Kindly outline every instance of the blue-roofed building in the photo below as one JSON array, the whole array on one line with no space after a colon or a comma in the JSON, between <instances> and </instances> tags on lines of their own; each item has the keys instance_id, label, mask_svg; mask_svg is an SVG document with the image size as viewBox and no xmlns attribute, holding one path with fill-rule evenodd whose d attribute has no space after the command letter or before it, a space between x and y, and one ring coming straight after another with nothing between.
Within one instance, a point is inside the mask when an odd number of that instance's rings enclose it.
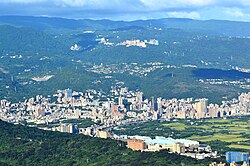
<instances>
[{"instance_id":1,"label":"blue-roofed building","mask_svg":"<svg viewBox=\"0 0 250 166\"><path fill-rule=\"evenodd\" d=\"M176 141L184 144L186 148L187 147L198 148L199 146L199 142L198 141L183 139L176 139Z\"/></svg>"},{"instance_id":2,"label":"blue-roofed building","mask_svg":"<svg viewBox=\"0 0 250 166\"><path fill-rule=\"evenodd\" d=\"M72 98L72 93L73 93L72 89L67 89L65 94L68 99Z\"/></svg>"},{"instance_id":3,"label":"blue-roofed building","mask_svg":"<svg viewBox=\"0 0 250 166\"><path fill-rule=\"evenodd\" d=\"M151 139L145 140L146 145L147 144L149 152L150 151L158 151L162 149L166 149L170 151L171 151L174 143L175 143L174 139L170 138L168 138L156 136L155 139Z\"/></svg>"},{"instance_id":4,"label":"blue-roofed building","mask_svg":"<svg viewBox=\"0 0 250 166\"><path fill-rule=\"evenodd\" d=\"M226 152L226 162L230 163L235 162L241 162L246 161L244 162L249 163L249 153L240 152L230 151L228 152Z\"/></svg>"},{"instance_id":5,"label":"blue-roofed building","mask_svg":"<svg viewBox=\"0 0 250 166\"><path fill-rule=\"evenodd\" d=\"M150 140L145 140L145 143L148 144L158 144L163 145L167 144L172 146L176 141L174 139L170 138L168 138L156 136L155 139L150 139L152 140L148 139Z\"/></svg>"},{"instance_id":6,"label":"blue-roofed building","mask_svg":"<svg viewBox=\"0 0 250 166\"><path fill-rule=\"evenodd\" d=\"M169 137L169 138L164 137L160 136L156 136L155 139L149 139L145 140L145 142L147 145L149 150L153 151L157 151L162 149L166 149L170 151L174 151L173 150L176 145L177 144L183 146L180 148L184 149L182 148L193 146L199 146L199 142L197 141L188 140L184 139L174 139ZM180 150L183 151L185 150Z\"/></svg>"}]
</instances>

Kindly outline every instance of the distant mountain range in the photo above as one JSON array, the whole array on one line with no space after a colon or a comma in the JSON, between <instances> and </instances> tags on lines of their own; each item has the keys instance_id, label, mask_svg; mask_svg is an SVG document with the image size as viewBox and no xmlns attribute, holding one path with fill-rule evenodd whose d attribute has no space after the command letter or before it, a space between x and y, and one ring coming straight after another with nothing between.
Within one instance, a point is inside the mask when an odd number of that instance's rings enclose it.
<instances>
[{"instance_id":1,"label":"distant mountain range","mask_svg":"<svg viewBox=\"0 0 250 166\"><path fill-rule=\"evenodd\" d=\"M242 89L234 88L225 86L224 89L219 87L207 87L198 83L190 68L185 68L181 69L182 65L200 68L235 69L241 68L246 72L250 67L248 59L250 59L250 39L246 36L250 36L250 23L244 22L222 21L211 20L207 21L202 21L187 19L175 19L171 18L154 20L141 20L128 22L122 21L100 20L78 20L58 18L19 16L0 16L0 80L3 80L0 84L0 97L15 100L25 97L30 97L39 94L48 95L60 88L71 88L76 90L80 90L90 88L100 88L109 90L109 88L115 80L123 81L127 85L134 88L142 89L148 96L157 95L172 97L189 97L194 96L193 90L199 88L196 92L196 97L209 97L219 90L221 91L214 100L226 95L230 92L230 96L236 95L237 92L242 92ZM118 66L123 63L138 63L139 65L153 62L160 62L166 65L176 66L176 69L172 69L156 71L149 74L144 78L136 78L127 73L119 74L98 74L86 71L86 63L88 67L103 64L115 64ZM50 75L55 76L46 82L35 82L31 79L35 77L41 78ZM180 91L174 86L180 83L184 90ZM176 78L166 77L174 71ZM138 47L138 44L132 44L137 41L141 44L146 48ZM92 84L102 78L102 84ZM158 43L143 45L151 40ZM106 79L104 78L111 75L113 79ZM13 75L15 81L10 81ZM120 43L132 43L128 45ZM204 93L210 95L204 96Z\"/></svg>"},{"instance_id":2,"label":"distant mountain range","mask_svg":"<svg viewBox=\"0 0 250 166\"><path fill-rule=\"evenodd\" d=\"M207 20L205 21L188 19L174 18L169 18L149 20L140 20L128 22L124 21L99 20L81 19L77 20L73 19L57 18L42 17L22 16L0 16L0 24L8 24L16 26L21 26L30 27L41 30L62 29L79 29L79 27L86 29L104 30L108 30L120 28L136 28L140 27L153 26L161 28L174 28L193 31L209 32L215 34L235 36L250 36L250 22L223 21L225 20Z\"/></svg>"}]
</instances>

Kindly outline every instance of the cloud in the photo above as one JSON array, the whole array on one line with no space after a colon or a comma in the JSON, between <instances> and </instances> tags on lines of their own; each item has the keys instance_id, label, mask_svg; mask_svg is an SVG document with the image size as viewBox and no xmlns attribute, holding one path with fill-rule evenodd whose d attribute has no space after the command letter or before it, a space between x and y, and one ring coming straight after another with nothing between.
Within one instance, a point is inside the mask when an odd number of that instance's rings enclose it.
<instances>
[{"instance_id":1,"label":"cloud","mask_svg":"<svg viewBox=\"0 0 250 166\"><path fill-rule=\"evenodd\" d=\"M8 14L15 15L44 15L60 17L81 18L109 18L124 19L128 18L133 20L141 18L154 18L171 17L201 19L211 18L210 15L219 18L233 19L242 18L250 19L246 11L250 9L250 0L0 0L0 15L4 15ZM220 17L215 15L220 13Z\"/></svg>"},{"instance_id":2,"label":"cloud","mask_svg":"<svg viewBox=\"0 0 250 166\"><path fill-rule=\"evenodd\" d=\"M141 0L141 1L148 9L159 10L165 9L178 8L183 8L196 7L200 7L210 5L212 4L214 0L174 0L170 1L166 0Z\"/></svg>"},{"instance_id":3,"label":"cloud","mask_svg":"<svg viewBox=\"0 0 250 166\"><path fill-rule=\"evenodd\" d=\"M241 9L237 8L227 8L227 10L226 8L224 12L229 15L235 17L244 17L245 15L242 11Z\"/></svg>"},{"instance_id":4,"label":"cloud","mask_svg":"<svg viewBox=\"0 0 250 166\"><path fill-rule=\"evenodd\" d=\"M250 14L243 12L242 9L236 8L226 8L224 11L224 13L230 16L239 19L237 20L245 21L249 21L250 19Z\"/></svg>"},{"instance_id":5,"label":"cloud","mask_svg":"<svg viewBox=\"0 0 250 166\"><path fill-rule=\"evenodd\" d=\"M82 7L82 9L88 8L95 9L103 9L103 8L107 9L116 7L123 8L129 6L129 7L136 6L138 6L135 4L142 4L140 0L0 0L0 5L1 3L8 4L37 4L41 3L45 4L46 3L52 5L50 6L69 7Z\"/></svg>"},{"instance_id":6,"label":"cloud","mask_svg":"<svg viewBox=\"0 0 250 166\"><path fill-rule=\"evenodd\" d=\"M197 12L168 12L167 15L168 17L179 18L187 18L196 19L200 19L201 17L199 13Z\"/></svg>"},{"instance_id":7,"label":"cloud","mask_svg":"<svg viewBox=\"0 0 250 166\"><path fill-rule=\"evenodd\" d=\"M38 3L45 2L51 4L63 6L82 7L86 7L99 8L112 6L123 7L127 7L125 6L120 6L123 5L133 6L133 4L141 4L141 6L148 8L146 9L155 10L159 10L169 8L176 8L197 7L204 7L214 5L219 5L226 6L232 4L246 5L250 5L250 1L248 0L1 0L0 3L7 3L11 4L15 3L19 4Z\"/></svg>"},{"instance_id":8,"label":"cloud","mask_svg":"<svg viewBox=\"0 0 250 166\"><path fill-rule=\"evenodd\" d=\"M250 1L248 0L240 0L240 3L244 6L250 6Z\"/></svg>"},{"instance_id":9,"label":"cloud","mask_svg":"<svg viewBox=\"0 0 250 166\"><path fill-rule=\"evenodd\" d=\"M17 3L22 4L37 3L43 2L46 0L1 0L0 3L5 3L9 4L7 3L11 4L12 2L12 4L16 3L19 4Z\"/></svg>"}]
</instances>

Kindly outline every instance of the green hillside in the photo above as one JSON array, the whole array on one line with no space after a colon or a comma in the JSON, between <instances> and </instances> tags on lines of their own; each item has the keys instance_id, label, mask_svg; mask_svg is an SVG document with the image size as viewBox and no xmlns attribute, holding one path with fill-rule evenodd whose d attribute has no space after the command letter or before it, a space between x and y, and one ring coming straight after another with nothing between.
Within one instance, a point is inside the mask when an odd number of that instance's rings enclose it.
<instances>
[{"instance_id":1,"label":"green hillside","mask_svg":"<svg viewBox=\"0 0 250 166\"><path fill-rule=\"evenodd\" d=\"M67 53L67 43L66 43L62 41L67 40L63 37L56 37L39 30L35 30L31 28L24 27L20 28L8 25L1 25L0 28L0 34L1 32L0 39L0 52L4 53L23 54L30 55L30 56L37 53L42 54L46 54L51 53L49 54L62 53ZM69 44L68 47L70 46Z\"/></svg>"},{"instance_id":2,"label":"green hillside","mask_svg":"<svg viewBox=\"0 0 250 166\"><path fill-rule=\"evenodd\" d=\"M161 165L176 166L181 164L189 166L197 165L198 166L207 165L215 160L207 159L198 161L194 159L174 154L170 154L165 151L155 152L156 153L146 152L143 153L139 152L134 152L126 148L123 143L108 139L93 138L86 136L62 133L56 132L42 131L34 128L30 128L23 126L9 124L2 121L0 121L0 165L30 165L28 166L37 165L63 165L67 166L72 165L130 165L138 166L143 165L154 165L156 166Z\"/></svg>"},{"instance_id":3,"label":"green hillside","mask_svg":"<svg viewBox=\"0 0 250 166\"><path fill-rule=\"evenodd\" d=\"M230 69L234 66L245 68L249 68L248 60L250 55L250 40L245 38L237 38L214 36L209 36L197 31L193 32L180 29L169 29L155 30L154 28L146 26L139 28L141 24L139 21L138 26L130 26L130 28L117 28L124 22L116 22L116 25L110 24L115 30L97 30L90 33L84 33L85 26L65 31L50 30L50 32L42 30L38 30L26 27L16 27L8 25L4 25L0 26L0 72L1 86L0 97L13 101L19 101L39 94L46 95L50 95L59 89L71 88L78 91L83 91L90 88L101 89L108 91L111 85L117 81L123 81L125 85L135 90L138 89L142 90L147 97L154 96L161 96L167 98L175 97L180 98L193 97L197 98L208 97L213 102L221 101L224 96L231 98L237 96L239 92L244 92L239 87L211 85L206 85L196 82L199 78L194 75L191 68L178 68L187 64L195 65L199 68L207 68ZM145 77L141 78L132 76L126 72L122 74L110 74L114 79L103 79L108 74L98 74L91 72L85 70L96 64L113 64L117 66L122 66L122 63L138 63L138 65L151 62L161 62L165 65L175 65L177 68L158 70L150 73ZM150 45L146 48L119 46L115 45L128 39L131 40L137 39L142 40L159 39L159 45ZM53 78L44 82L36 82L32 81L32 77L41 77L46 75L53 75ZM115 44L112 46L106 46L95 40L104 37ZM103 24L107 21L89 21L89 24L97 28L99 24ZM76 43L82 48L78 51L71 51L70 47ZM97 80L101 80L102 84L92 84ZM174 78L168 77L174 72ZM10 81L13 76L14 80ZM46 20L53 21L48 18Z\"/></svg>"}]
</instances>

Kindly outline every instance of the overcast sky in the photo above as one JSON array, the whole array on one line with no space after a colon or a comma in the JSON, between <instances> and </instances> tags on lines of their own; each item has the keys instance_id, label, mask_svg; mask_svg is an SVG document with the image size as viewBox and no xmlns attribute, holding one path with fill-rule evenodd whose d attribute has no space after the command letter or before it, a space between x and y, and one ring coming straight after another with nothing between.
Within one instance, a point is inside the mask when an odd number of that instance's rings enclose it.
<instances>
[{"instance_id":1,"label":"overcast sky","mask_svg":"<svg viewBox=\"0 0 250 166\"><path fill-rule=\"evenodd\" d=\"M131 20L144 19L163 18L170 17L199 19L203 20L216 19L246 21L250 21L250 0L0 0L0 15L17 15L40 16L60 17L80 19L81 18L103 19L122 20Z\"/></svg>"}]
</instances>

